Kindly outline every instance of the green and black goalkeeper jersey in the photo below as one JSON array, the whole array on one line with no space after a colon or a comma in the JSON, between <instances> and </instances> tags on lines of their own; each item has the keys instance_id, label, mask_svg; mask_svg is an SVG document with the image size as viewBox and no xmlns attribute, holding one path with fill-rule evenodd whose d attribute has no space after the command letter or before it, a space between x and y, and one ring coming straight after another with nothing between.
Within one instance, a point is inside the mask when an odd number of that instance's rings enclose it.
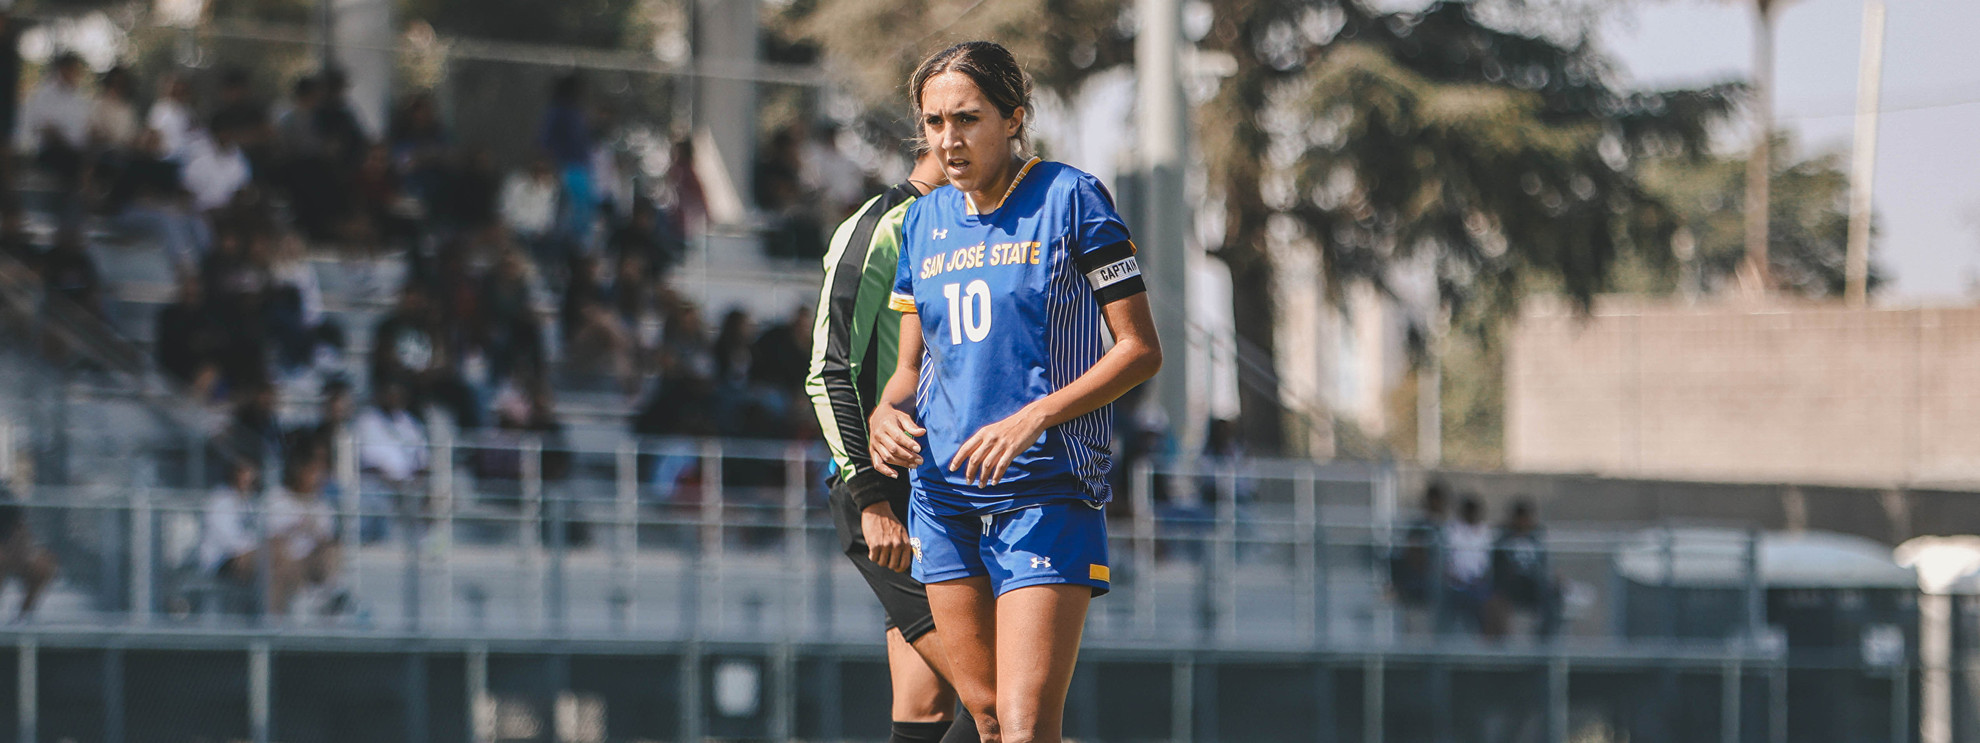
<instances>
[{"instance_id":1,"label":"green and black goalkeeper jersey","mask_svg":"<svg viewBox=\"0 0 1980 743\"><path fill-rule=\"evenodd\" d=\"M887 307L898 263L904 217L919 193L913 185L902 183L868 201L836 229L824 262L825 275L815 319L811 361L804 385L843 480L872 466L868 452L867 419L896 366L900 313Z\"/></svg>"}]
</instances>

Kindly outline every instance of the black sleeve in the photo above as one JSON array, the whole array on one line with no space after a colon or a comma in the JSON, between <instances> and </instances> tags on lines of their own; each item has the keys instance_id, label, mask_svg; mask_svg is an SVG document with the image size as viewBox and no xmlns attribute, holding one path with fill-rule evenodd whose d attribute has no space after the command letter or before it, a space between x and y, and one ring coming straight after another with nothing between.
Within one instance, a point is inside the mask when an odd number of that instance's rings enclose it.
<instances>
[{"instance_id":1,"label":"black sleeve","mask_svg":"<svg viewBox=\"0 0 1980 743\"><path fill-rule=\"evenodd\" d=\"M1094 290L1096 301L1103 305L1145 292L1146 288L1138 264L1135 247L1131 241L1123 240L1075 256L1075 265Z\"/></svg>"}]
</instances>

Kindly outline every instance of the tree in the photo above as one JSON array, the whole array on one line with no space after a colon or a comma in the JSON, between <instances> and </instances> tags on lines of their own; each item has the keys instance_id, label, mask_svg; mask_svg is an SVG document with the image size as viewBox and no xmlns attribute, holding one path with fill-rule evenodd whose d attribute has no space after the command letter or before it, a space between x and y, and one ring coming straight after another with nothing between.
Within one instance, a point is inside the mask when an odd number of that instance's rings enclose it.
<instances>
[{"instance_id":1,"label":"tree","mask_svg":"<svg viewBox=\"0 0 1980 743\"><path fill-rule=\"evenodd\" d=\"M1567 43L1490 26L1467 4L1443 1L1415 13L1377 13L1354 2L1297 4L1228 0L1216 5L1217 20L1206 44L1233 57L1236 70L1199 114L1211 182L1223 190L1226 234L1215 254L1229 266L1235 287L1233 313L1241 344L1257 366L1272 369L1274 322L1268 237L1272 223L1289 221L1319 251L1329 295L1340 301L1339 287L1358 280L1389 292L1395 267L1425 260L1434 267L1437 306L1417 321L1433 355L1441 319L1480 301L1495 315L1510 312L1522 286L1546 281L1584 304L1602 288L1618 255L1627 249L1662 250L1678 223L1670 207L1640 184L1640 160L1645 154L1694 155L1703 151L1710 126L1729 113L1741 88L1733 83L1695 90L1629 91L1615 87L1609 64L1586 40ZM1246 439L1255 449L1273 450L1281 439L1273 384L1247 384L1241 393Z\"/></svg>"},{"instance_id":2,"label":"tree","mask_svg":"<svg viewBox=\"0 0 1980 743\"><path fill-rule=\"evenodd\" d=\"M1849 218L1849 168L1842 153L1826 152L1798 160L1793 142L1778 134L1769 149L1773 155L1767 256L1775 289L1814 298L1837 298L1843 295ZM1644 182L1648 190L1671 206L1692 237L1698 286L1684 288L1712 294L1733 289L1741 262L1747 259L1744 230L1746 208L1743 179L1749 170L1748 157L1726 157L1703 160L1669 159L1654 161L1645 168ZM1873 291L1885 278L1873 262L1867 283ZM1667 268L1661 275L1676 287L1676 272Z\"/></svg>"}]
</instances>

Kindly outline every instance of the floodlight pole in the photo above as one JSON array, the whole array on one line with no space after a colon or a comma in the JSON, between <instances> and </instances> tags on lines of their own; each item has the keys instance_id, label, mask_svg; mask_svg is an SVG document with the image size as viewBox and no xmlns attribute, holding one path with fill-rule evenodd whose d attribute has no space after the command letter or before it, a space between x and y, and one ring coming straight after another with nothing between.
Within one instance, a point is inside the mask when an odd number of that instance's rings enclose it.
<instances>
[{"instance_id":1,"label":"floodlight pole","mask_svg":"<svg viewBox=\"0 0 1980 743\"><path fill-rule=\"evenodd\" d=\"M1846 261L1845 299L1850 307L1864 307L1867 303L1867 283L1874 181L1885 31L1885 5L1883 0L1865 0L1850 184L1850 206Z\"/></svg>"},{"instance_id":2,"label":"floodlight pole","mask_svg":"<svg viewBox=\"0 0 1980 743\"><path fill-rule=\"evenodd\" d=\"M1176 441L1190 449L1200 440L1203 426L1195 417L1191 397L1194 350L1190 344L1187 235L1192 225L1185 187L1187 140L1187 113L1180 81L1180 57L1183 50L1180 0L1140 0L1137 7L1140 24L1136 40L1139 154L1143 197L1142 222L1136 241L1141 250L1141 267L1152 298L1153 313L1164 354L1164 368L1152 382L1155 401L1163 408Z\"/></svg>"},{"instance_id":3,"label":"floodlight pole","mask_svg":"<svg viewBox=\"0 0 1980 743\"><path fill-rule=\"evenodd\" d=\"M1774 8L1785 0L1752 0L1755 11L1752 85L1754 89L1752 146L1747 169L1744 215L1747 273L1755 282L1754 293L1762 297L1771 292L1772 283L1768 252L1771 175L1771 140L1774 121L1773 106L1775 67L1774 56Z\"/></svg>"}]
</instances>

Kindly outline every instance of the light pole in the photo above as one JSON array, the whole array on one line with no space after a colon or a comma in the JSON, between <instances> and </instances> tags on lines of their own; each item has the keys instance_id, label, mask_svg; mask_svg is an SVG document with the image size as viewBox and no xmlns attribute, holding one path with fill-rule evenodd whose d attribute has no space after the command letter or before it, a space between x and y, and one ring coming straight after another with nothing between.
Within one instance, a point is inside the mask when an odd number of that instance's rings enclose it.
<instances>
[{"instance_id":1,"label":"light pole","mask_svg":"<svg viewBox=\"0 0 1980 743\"><path fill-rule=\"evenodd\" d=\"M1867 281L1875 167L1885 29L1885 0L1865 0L1850 184L1850 210L1845 272L1845 298L1850 307L1864 307L1867 303Z\"/></svg>"},{"instance_id":2,"label":"light pole","mask_svg":"<svg viewBox=\"0 0 1980 743\"><path fill-rule=\"evenodd\" d=\"M1752 289L1759 297L1771 293L1772 281L1768 255L1771 177L1771 142L1774 119L1773 110L1774 82L1774 11L1787 0L1752 0L1755 11L1752 84L1754 89L1752 145L1747 166L1744 217L1746 253L1746 274L1754 281Z\"/></svg>"}]
</instances>

